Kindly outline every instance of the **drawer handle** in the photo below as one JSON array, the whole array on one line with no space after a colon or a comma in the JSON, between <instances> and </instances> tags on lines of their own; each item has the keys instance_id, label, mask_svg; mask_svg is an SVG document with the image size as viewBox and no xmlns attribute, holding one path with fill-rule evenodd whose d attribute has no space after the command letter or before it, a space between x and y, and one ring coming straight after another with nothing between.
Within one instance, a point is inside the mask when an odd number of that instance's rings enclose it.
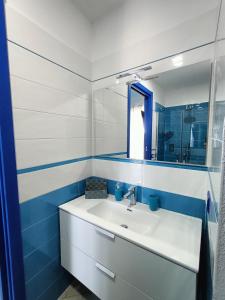
<instances>
[{"instance_id":1,"label":"drawer handle","mask_svg":"<svg viewBox=\"0 0 225 300\"><path fill-rule=\"evenodd\" d=\"M108 237L109 237L109 238L114 240L115 239L115 235L110 232L107 231L101 228L96 228L96 231Z\"/></svg>"},{"instance_id":2,"label":"drawer handle","mask_svg":"<svg viewBox=\"0 0 225 300\"><path fill-rule=\"evenodd\" d=\"M96 267L110 277L110 278L115 279L115 274L108 269L102 265L98 263L96 263Z\"/></svg>"}]
</instances>

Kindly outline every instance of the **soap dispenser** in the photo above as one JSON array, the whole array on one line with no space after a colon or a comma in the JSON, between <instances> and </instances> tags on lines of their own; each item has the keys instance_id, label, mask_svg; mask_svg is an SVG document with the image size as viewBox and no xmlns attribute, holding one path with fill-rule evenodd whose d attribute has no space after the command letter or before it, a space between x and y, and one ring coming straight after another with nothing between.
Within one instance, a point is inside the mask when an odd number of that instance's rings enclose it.
<instances>
[{"instance_id":1,"label":"soap dispenser","mask_svg":"<svg viewBox=\"0 0 225 300\"><path fill-rule=\"evenodd\" d=\"M123 197L123 191L122 184L121 184L118 182L117 181L115 188L115 200L117 201L121 201Z\"/></svg>"}]
</instances>

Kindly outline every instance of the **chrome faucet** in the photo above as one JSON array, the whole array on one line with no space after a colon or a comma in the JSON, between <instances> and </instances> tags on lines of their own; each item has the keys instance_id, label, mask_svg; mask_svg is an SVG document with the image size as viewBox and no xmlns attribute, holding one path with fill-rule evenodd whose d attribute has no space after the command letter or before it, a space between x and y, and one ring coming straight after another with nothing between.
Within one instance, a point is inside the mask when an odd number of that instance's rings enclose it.
<instances>
[{"instance_id":1,"label":"chrome faucet","mask_svg":"<svg viewBox=\"0 0 225 300\"><path fill-rule=\"evenodd\" d=\"M127 193L124 196L124 198L128 199L129 201L130 199L129 206L130 208L131 206L136 205L137 200L136 197L137 199L136 192L136 186L130 186Z\"/></svg>"}]
</instances>

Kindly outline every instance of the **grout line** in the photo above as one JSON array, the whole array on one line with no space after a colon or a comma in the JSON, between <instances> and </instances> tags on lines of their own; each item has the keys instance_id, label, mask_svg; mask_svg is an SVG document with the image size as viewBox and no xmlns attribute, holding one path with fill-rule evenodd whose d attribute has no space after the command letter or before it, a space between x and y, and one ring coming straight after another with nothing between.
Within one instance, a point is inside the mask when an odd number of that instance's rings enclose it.
<instances>
[{"instance_id":1,"label":"grout line","mask_svg":"<svg viewBox=\"0 0 225 300\"><path fill-rule=\"evenodd\" d=\"M72 73L73 74L80 77L81 78L88 81L89 82L91 82L91 80L84 76L79 74L80 73L77 73L66 67L65 67L62 65L42 55L26 47L21 45L20 44L9 39L7 39L7 41L27 51L49 62L54 64L59 67L60 67L65 70Z\"/></svg>"},{"instance_id":2,"label":"grout line","mask_svg":"<svg viewBox=\"0 0 225 300\"><path fill-rule=\"evenodd\" d=\"M53 237L46 242L42 243L39 247L33 250L24 256L24 259L26 259L35 252L41 249L43 245L47 244L51 242L53 240L58 236L59 238L60 235L59 234L55 234Z\"/></svg>"},{"instance_id":3,"label":"grout line","mask_svg":"<svg viewBox=\"0 0 225 300\"><path fill-rule=\"evenodd\" d=\"M47 84L37 81L29 79L26 78L12 73L11 72L10 77L14 78L14 77L23 81L25 81L34 84L39 85L50 90L54 90L68 95L73 96L82 100L90 100L91 92L91 87L90 90L90 95L88 97L84 97L75 93L74 91L65 90L60 88L56 88L55 86L51 86Z\"/></svg>"},{"instance_id":4,"label":"grout line","mask_svg":"<svg viewBox=\"0 0 225 300\"><path fill-rule=\"evenodd\" d=\"M91 83L94 83L99 81L103 79L106 79L110 77L118 75L122 73L134 70L141 67L161 61L165 59L171 58L174 56L195 50L205 46L210 45L215 43L215 40L211 41L212 42L205 43L200 45L186 50L180 51L170 55L154 60L150 61L140 65L138 65L134 67L123 70L119 71L121 72L112 73L112 74L100 77L94 80L91 80L57 63L49 59L44 56L33 51L9 39L8 38L8 42L10 42L15 45L24 49L58 66L86 80ZM224 40L225 40L225 38L221 38L223 39L219 39L219 41Z\"/></svg>"},{"instance_id":5,"label":"grout line","mask_svg":"<svg viewBox=\"0 0 225 300\"><path fill-rule=\"evenodd\" d=\"M22 229L22 233L23 233L30 229L30 228L39 224L46 221L51 218L58 215L58 212L54 212L54 213L45 218L42 219L36 222L29 226L24 229ZM26 254L27 255L30 253Z\"/></svg>"},{"instance_id":6,"label":"grout line","mask_svg":"<svg viewBox=\"0 0 225 300\"><path fill-rule=\"evenodd\" d=\"M55 260L55 258L51 260L40 270L39 271L39 272L32 276L25 284L28 285L30 281L31 281L36 277L44 270L48 267L55 261L55 263L60 256L59 254Z\"/></svg>"},{"instance_id":7,"label":"grout line","mask_svg":"<svg viewBox=\"0 0 225 300\"><path fill-rule=\"evenodd\" d=\"M18 110L20 110L32 112L41 113L45 114L54 115L65 117L69 117L73 118L82 119L90 121L89 117L84 117L80 115L67 114L59 113L45 111L32 109L23 108L19 107L13 106L13 109Z\"/></svg>"},{"instance_id":8,"label":"grout line","mask_svg":"<svg viewBox=\"0 0 225 300\"><path fill-rule=\"evenodd\" d=\"M174 56L175 56L186 53L186 52L190 52L190 51L198 49L205 46L210 45L215 43L215 41L212 41L207 43L188 49L189 50L180 51L175 53L158 59L151 61L145 63L134 67L123 70L122 70L119 72L114 73L110 75L103 76L91 81L93 83L97 82L103 79L106 79L110 77L118 75L122 73L131 71L141 67L143 67L147 65L162 61L162 60L166 59L171 58Z\"/></svg>"},{"instance_id":9,"label":"grout line","mask_svg":"<svg viewBox=\"0 0 225 300\"><path fill-rule=\"evenodd\" d=\"M37 300L41 298L39 297L42 297L47 291L49 289L59 280L59 278L63 277L61 273L60 276L47 287L36 299ZM64 289L63 293L65 291ZM59 297L61 296L60 294Z\"/></svg>"}]
</instances>

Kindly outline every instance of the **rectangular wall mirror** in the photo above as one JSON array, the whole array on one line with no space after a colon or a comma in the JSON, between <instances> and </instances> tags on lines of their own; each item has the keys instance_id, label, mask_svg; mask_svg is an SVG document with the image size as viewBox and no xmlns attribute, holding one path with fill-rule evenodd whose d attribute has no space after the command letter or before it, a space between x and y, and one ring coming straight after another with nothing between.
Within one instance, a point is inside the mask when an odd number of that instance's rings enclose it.
<instances>
[{"instance_id":1,"label":"rectangular wall mirror","mask_svg":"<svg viewBox=\"0 0 225 300\"><path fill-rule=\"evenodd\" d=\"M144 70L131 75L126 78L126 74L110 85L99 89L94 89L93 102L94 154L122 158L158 161L187 164L205 165L207 156L207 147L209 104L210 85L211 77L211 65L210 61L206 61L184 66L179 66L178 55L176 68L155 74Z\"/></svg>"}]
</instances>

